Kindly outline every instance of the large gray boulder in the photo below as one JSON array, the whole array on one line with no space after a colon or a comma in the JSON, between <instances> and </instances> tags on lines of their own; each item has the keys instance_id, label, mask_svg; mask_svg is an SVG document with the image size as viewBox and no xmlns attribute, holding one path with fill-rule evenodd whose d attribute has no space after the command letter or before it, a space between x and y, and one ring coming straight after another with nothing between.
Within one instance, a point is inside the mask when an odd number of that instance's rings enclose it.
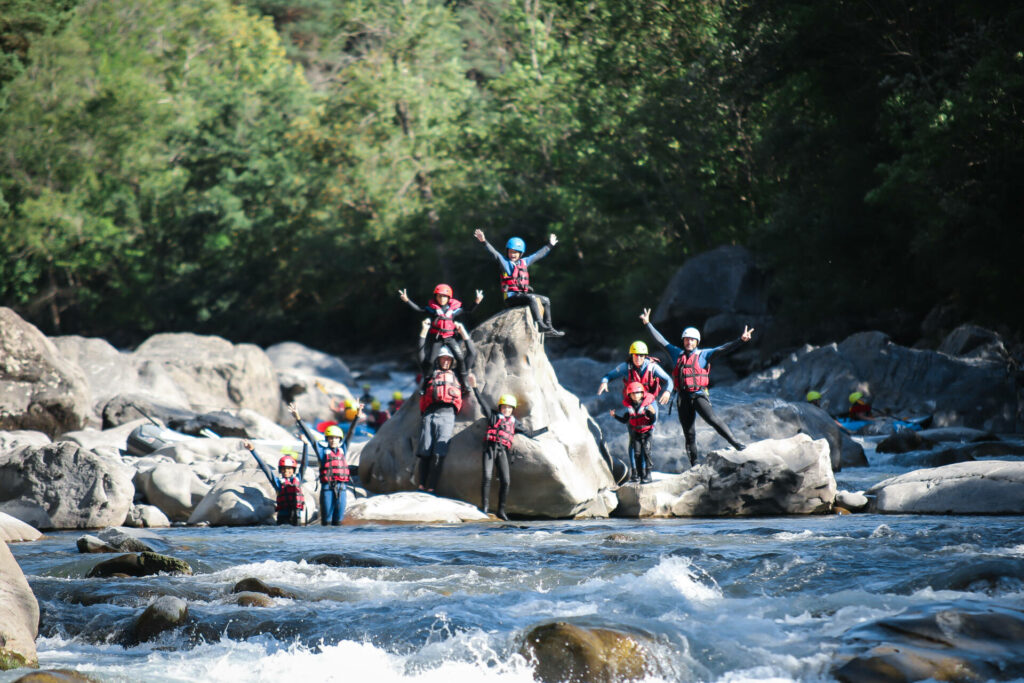
<instances>
[{"instance_id":1,"label":"large gray boulder","mask_svg":"<svg viewBox=\"0 0 1024 683\"><path fill-rule=\"evenodd\" d=\"M876 496L874 507L878 512L900 514L912 513L929 514L1024 514L1024 461L991 461L963 462L934 468L917 470L884 480L869 489L866 494Z\"/></svg>"},{"instance_id":2,"label":"large gray boulder","mask_svg":"<svg viewBox=\"0 0 1024 683\"><path fill-rule=\"evenodd\" d=\"M800 401L810 389L823 393L822 406L835 415L848 409L847 396L854 391L863 391L871 396L875 409L896 415L933 415L935 427L963 426L1002 432L1017 431L1018 398L1013 374L1004 362L954 357L933 351L913 349L896 345L882 332L862 332L849 337L841 343L806 350L792 355L780 365L746 378L735 389L752 393L766 393L794 401Z\"/></svg>"},{"instance_id":3,"label":"large gray boulder","mask_svg":"<svg viewBox=\"0 0 1024 683\"><path fill-rule=\"evenodd\" d=\"M367 497L356 500L346 507L346 519L352 521L371 521L437 523L456 523L474 521L485 521L490 518L475 506L459 501L438 497L424 493L411 491Z\"/></svg>"},{"instance_id":4,"label":"large gray boulder","mask_svg":"<svg viewBox=\"0 0 1024 683\"><path fill-rule=\"evenodd\" d=\"M1002 341L1001 337L995 332L972 324L965 324L958 327L948 334L936 350L947 355L984 360L1003 362L1009 361L1010 355Z\"/></svg>"},{"instance_id":5,"label":"large gray boulder","mask_svg":"<svg viewBox=\"0 0 1024 683\"><path fill-rule=\"evenodd\" d=\"M125 526L135 528L150 528L169 527L171 523L168 517L156 506L144 504L135 504L129 511L125 521Z\"/></svg>"},{"instance_id":6,"label":"large gray boulder","mask_svg":"<svg viewBox=\"0 0 1024 683\"><path fill-rule=\"evenodd\" d=\"M782 440L769 440L752 443L742 453L734 450L713 451L708 455L707 462L679 475L661 478L649 484L621 486L618 490L617 516L640 517L741 516L827 513L831 510L837 491L829 457L828 443L823 439L813 440L808 435L801 434Z\"/></svg>"},{"instance_id":7,"label":"large gray boulder","mask_svg":"<svg viewBox=\"0 0 1024 683\"><path fill-rule=\"evenodd\" d=\"M0 542L0 615L4 615L0 622L0 671L25 666L37 667L38 662L35 644L35 639L38 633L39 613L38 603L19 565L5 542Z\"/></svg>"},{"instance_id":8,"label":"large gray boulder","mask_svg":"<svg viewBox=\"0 0 1024 683\"><path fill-rule=\"evenodd\" d=\"M32 430L44 432L52 437L67 431L81 429L93 414L87 382L81 370L62 356L57 347L34 326L22 319L9 308L0 307L0 430Z\"/></svg>"},{"instance_id":9,"label":"large gray boulder","mask_svg":"<svg viewBox=\"0 0 1024 683\"><path fill-rule=\"evenodd\" d=\"M734 313L761 315L767 312L764 287L765 281L764 275L758 270L751 252L744 247L727 245L690 257L675 273L666 288L651 318L657 323L668 322L696 325L717 314ZM694 292L699 292L700 296L693 296Z\"/></svg>"},{"instance_id":10,"label":"large gray boulder","mask_svg":"<svg viewBox=\"0 0 1024 683\"><path fill-rule=\"evenodd\" d=\"M172 521L187 521L195 509L210 490L210 486L201 481L187 465L175 463L164 463L150 469L138 471L135 475L134 482L136 489L143 494L145 501L157 507Z\"/></svg>"},{"instance_id":11,"label":"large gray boulder","mask_svg":"<svg viewBox=\"0 0 1024 683\"><path fill-rule=\"evenodd\" d=\"M0 457L0 509L40 529L63 529L94 528L122 525L133 501L132 471L113 458L99 456L74 443L63 441L36 448L29 448Z\"/></svg>"},{"instance_id":12,"label":"large gray boulder","mask_svg":"<svg viewBox=\"0 0 1024 683\"><path fill-rule=\"evenodd\" d=\"M274 524L276 493L262 471L252 462L240 466L233 472L223 477L206 495L188 518L188 524L206 523L212 526L245 526ZM318 496L312 474L308 470L303 485L305 504L305 521L313 521L317 515ZM267 460L266 454L260 454Z\"/></svg>"},{"instance_id":13,"label":"large gray boulder","mask_svg":"<svg viewBox=\"0 0 1024 683\"><path fill-rule=\"evenodd\" d=\"M114 428L102 430L92 429L80 430L66 433L61 436L61 440L74 442L87 449L101 455L112 455L116 456L126 449L128 436L136 427L149 422L144 418L139 418Z\"/></svg>"},{"instance_id":14,"label":"large gray boulder","mask_svg":"<svg viewBox=\"0 0 1024 683\"><path fill-rule=\"evenodd\" d=\"M200 412L209 412L217 410L250 408L271 419L277 419L281 402L276 373L270 359L259 347L249 344L235 345L220 337L195 335L190 333L154 334L135 350L134 355L138 361L152 361L160 364L170 377L187 396L191 409Z\"/></svg>"},{"instance_id":15,"label":"large gray boulder","mask_svg":"<svg viewBox=\"0 0 1024 683\"><path fill-rule=\"evenodd\" d=\"M612 474L592 433L590 416L577 398L560 386L544 351L543 337L536 331L527 308L507 309L481 324L472 335L479 351L474 370L481 395L494 405L502 393L513 393L519 402L516 413L524 430L531 432L547 429L532 439L518 433L515 438L508 512L519 516L560 518L608 515L610 511L602 491L614 486ZM362 450L359 477L368 490L377 494L416 489L412 479L416 468L415 450L421 422L416 393ZM486 422L474 399L468 399L456 419L455 432L437 490L440 495L480 504L481 452Z\"/></svg>"},{"instance_id":16,"label":"large gray boulder","mask_svg":"<svg viewBox=\"0 0 1024 683\"><path fill-rule=\"evenodd\" d=\"M284 403L294 402L305 419L312 421L334 420L334 414L330 407L330 396L342 399L354 398L349 388L356 381L348 366L338 357L305 346L299 343L289 341L279 343L267 348L266 353L271 360L277 373ZM285 409L277 420L283 424L291 423L291 418Z\"/></svg>"},{"instance_id":17,"label":"large gray boulder","mask_svg":"<svg viewBox=\"0 0 1024 683\"><path fill-rule=\"evenodd\" d=\"M0 512L0 541L8 543L30 541L38 540L42 535L39 531L30 525L4 512Z\"/></svg>"},{"instance_id":18,"label":"large gray boulder","mask_svg":"<svg viewBox=\"0 0 1024 683\"><path fill-rule=\"evenodd\" d=\"M341 384L352 385L355 381L354 377L344 361L337 357L292 341L285 341L266 348L266 353L277 371L289 371L328 379Z\"/></svg>"}]
</instances>

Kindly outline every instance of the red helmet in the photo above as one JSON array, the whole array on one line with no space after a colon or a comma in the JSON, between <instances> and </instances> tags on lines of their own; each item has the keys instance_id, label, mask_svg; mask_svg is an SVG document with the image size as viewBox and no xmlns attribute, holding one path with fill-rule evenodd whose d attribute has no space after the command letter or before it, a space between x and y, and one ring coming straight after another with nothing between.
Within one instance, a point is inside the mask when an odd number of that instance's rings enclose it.
<instances>
[{"instance_id":1,"label":"red helmet","mask_svg":"<svg viewBox=\"0 0 1024 683\"><path fill-rule=\"evenodd\" d=\"M278 469L287 468L297 469L297 464L294 458L289 455L284 455L286 456L281 457L278 464Z\"/></svg>"},{"instance_id":2,"label":"red helmet","mask_svg":"<svg viewBox=\"0 0 1024 683\"><path fill-rule=\"evenodd\" d=\"M440 295L447 296L451 298L453 294L452 288L448 285L443 283L437 285L434 289L434 295Z\"/></svg>"},{"instance_id":3,"label":"red helmet","mask_svg":"<svg viewBox=\"0 0 1024 683\"><path fill-rule=\"evenodd\" d=\"M626 387L626 393L631 394L639 392L640 393L645 393L645 388L643 384L635 381L630 383Z\"/></svg>"}]
</instances>

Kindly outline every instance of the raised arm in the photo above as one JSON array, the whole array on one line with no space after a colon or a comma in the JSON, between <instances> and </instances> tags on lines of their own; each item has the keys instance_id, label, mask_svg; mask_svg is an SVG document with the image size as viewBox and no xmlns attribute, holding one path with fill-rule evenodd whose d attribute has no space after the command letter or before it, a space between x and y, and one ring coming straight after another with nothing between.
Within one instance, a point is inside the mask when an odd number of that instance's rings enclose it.
<instances>
[{"instance_id":1,"label":"raised arm","mask_svg":"<svg viewBox=\"0 0 1024 683\"><path fill-rule=\"evenodd\" d=\"M308 456L309 450L306 443L303 443L302 453L302 457L299 471L298 476L300 482L304 481L306 471L308 463Z\"/></svg>"},{"instance_id":2,"label":"raised arm","mask_svg":"<svg viewBox=\"0 0 1024 683\"><path fill-rule=\"evenodd\" d=\"M480 407L485 416L489 419L493 416L494 410L490 406L486 404L475 385L472 389L477 401L477 403Z\"/></svg>"},{"instance_id":3,"label":"raised arm","mask_svg":"<svg viewBox=\"0 0 1024 683\"><path fill-rule=\"evenodd\" d=\"M474 237L484 245L494 258L500 262L502 266L507 268L507 258L502 254L487 241L482 230L476 229L474 232Z\"/></svg>"},{"instance_id":4,"label":"raised arm","mask_svg":"<svg viewBox=\"0 0 1024 683\"><path fill-rule=\"evenodd\" d=\"M364 406L364 403L358 403L356 409L357 410L356 415L351 422L346 433L346 435L342 445L342 450L347 453L349 445L351 440L360 415Z\"/></svg>"},{"instance_id":5,"label":"raised arm","mask_svg":"<svg viewBox=\"0 0 1024 683\"><path fill-rule=\"evenodd\" d=\"M464 325L460 323L457 326L466 345L466 353L464 354L465 370L468 374L470 372L474 364L477 353L476 347L472 340L470 335Z\"/></svg>"},{"instance_id":6,"label":"raised arm","mask_svg":"<svg viewBox=\"0 0 1024 683\"><path fill-rule=\"evenodd\" d=\"M302 420L298 410L294 403L290 403L287 407L289 412L295 420L305 438L313 449L317 453L319 459L319 452L316 446L317 440Z\"/></svg>"},{"instance_id":7,"label":"raised arm","mask_svg":"<svg viewBox=\"0 0 1024 683\"><path fill-rule=\"evenodd\" d=\"M279 485L276 477L273 472L265 462L260 457L255 450L253 444L248 440L244 440L241 445L249 451L256 461L258 465L268 479L275 491L279 489Z\"/></svg>"},{"instance_id":8,"label":"raised arm","mask_svg":"<svg viewBox=\"0 0 1024 683\"><path fill-rule=\"evenodd\" d=\"M425 368L427 361L429 360L427 356L427 346L426 339L430 326L431 322L429 319L425 319L422 323L418 341L417 354L417 360L421 367Z\"/></svg>"},{"instance_id":9,"label":"raised arm","mask_svg":"<svg viewBox=\"0 0 1024 683\"><path fill-rule=\"evenodd\" d=\"M408 297L406 289L402 289L398 292L401 300L414 310L420 313L430 313L430 309L424 306L421 306L417 304Z\"/></svg>"}]
</instances>

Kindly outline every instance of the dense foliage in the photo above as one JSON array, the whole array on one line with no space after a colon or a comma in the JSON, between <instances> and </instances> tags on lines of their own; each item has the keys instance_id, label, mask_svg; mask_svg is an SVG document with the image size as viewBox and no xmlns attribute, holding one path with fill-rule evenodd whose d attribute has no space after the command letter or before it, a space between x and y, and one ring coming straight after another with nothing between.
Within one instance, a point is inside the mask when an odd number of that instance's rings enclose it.
<instances>
[{"instance_id":1,"label":"dense foliage","mask_svg":"<svg viewBox=\"0 0 1024 683\"><path fill-rule=\"evenodd\" d=\"M0 299L50 332L97 334L127 344L155 331L185 329L266 343L290 336L326 348L411 337L417 325L393 293L401 286L422 302L436 281L450 281L465 300L479 287L488 293L484 312L499 307L495 266L470 233L479 226L496 246L515 233L537 248L552 231L561 243L536 269L535 281L554 300L556 319L581 337L635 322L636 308L651 304L685 257L723 243L748 244L774 274L779 310L798 319L899 308L918 320L939 303L982 323L1024 327L1018 296L1024 272L1015 262L1024 248L1018 178L1024 176L1024 12L1011 3L944 0L726 2L423 0L250 0L243 7L224 0L0 0Z\"/></svg>"}]
</instances>

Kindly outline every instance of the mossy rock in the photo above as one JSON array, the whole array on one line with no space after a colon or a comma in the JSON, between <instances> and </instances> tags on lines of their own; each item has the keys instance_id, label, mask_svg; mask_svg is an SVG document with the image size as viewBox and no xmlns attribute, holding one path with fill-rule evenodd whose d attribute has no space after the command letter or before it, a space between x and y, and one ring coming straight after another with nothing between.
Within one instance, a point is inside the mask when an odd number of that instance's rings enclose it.
<instances>
[{"instance_id":1,"label":"mossy rock","mask_svg":"<svg viewBox=\"0 0 1024 683\"><path fill-rule=\"evenodd\" d=\"M650 652L635 635L610 629L585 627L565 622L556 622L537 626L528 632L520 651L526 658L535 661L535 678L544 683L568 682L573 683L614 683L645 678L649 673Z\"/></svg>"},{"instance_id":2,"label":"mossy rock","mask_svg":"<svg viewBox=\"0 0 1024 683\"><path fill-rule=\"evenodd\" d=\"M276 597L292 599L298 599L295 594L275 586L271 586L256 578L251 577L239 581L232 589L232 593L258 593L272 597Z\"/></svg>"},{"instance_id":3,"label":"mossy rock","mask_svg":"<svg viewBox=\"0 0 1024 683\"><path fill-rule=\"evenodd\" d=\"M14 683L98 683L97 679L85 675L77 671L68 669L57 669L55 670L45 670L35 671L25 675L15 680Z\"/></svg>"},{"instance_id":4,"label":"mossy rock","mask_svg":"<svg viewBox=\"0 0 1024 683\"><path fill-rule=\"evenodd\" d=\"M176 558L151 552L121 555L99 563L92 568L87 575L88 578L99 578L112 577L116 575L126 575L130 577L142 577L160 573L193 575L192 567L186 562Z\"/></svg>"},{"instance_id":5,"label":"mossy rock","mask_svg":"<svg viewBox=\"0 0 1024 683\"><path fill-rule=\"evenodd\" d=\"M273 601L268 595L257 592L250 592L240 592L236 594L234 600L235 604L245 607L255 607L264 608L273 606Z\"/></svg>"}]
</instances>

